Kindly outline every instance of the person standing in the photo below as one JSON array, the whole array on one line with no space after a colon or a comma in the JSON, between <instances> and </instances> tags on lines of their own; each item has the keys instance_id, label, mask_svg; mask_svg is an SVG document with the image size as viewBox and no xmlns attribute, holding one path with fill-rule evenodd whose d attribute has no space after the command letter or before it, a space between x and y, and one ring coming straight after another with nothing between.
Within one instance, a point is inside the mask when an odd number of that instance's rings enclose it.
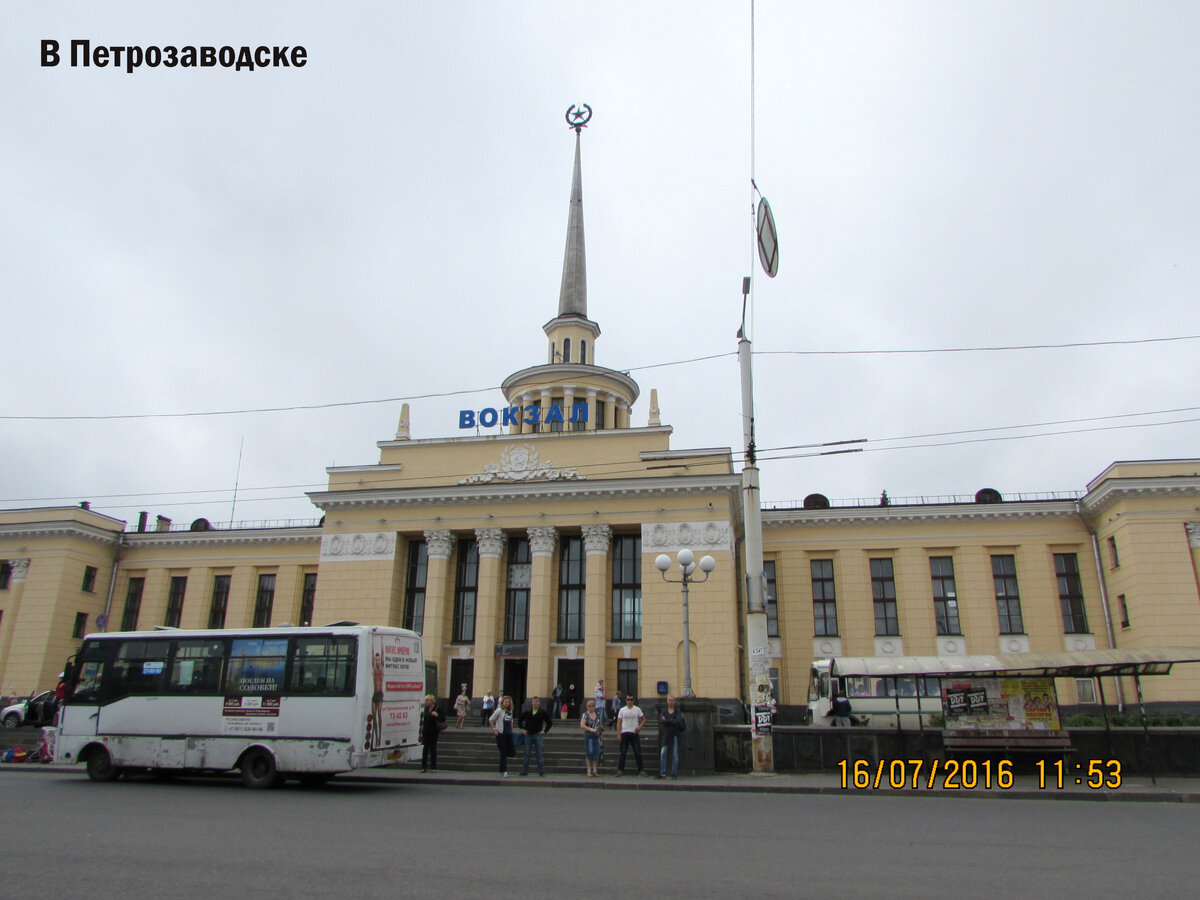
<instances>
[{"instance_id":1,"label":"person standing","mask_svg":"<svg viewBox=\"0 0 1200 900\"><path fill-rule=\"evenodd\" d=\"M580 721L580 726L585 736L585 760L587 777L597 777L603 731L603 719L601 713L597 711L595 699L587 701L585 709Z\"/></svg>"},{"instance_id":2,"label":"person standing","mask_svg":"<svg viewBox=\"0 0 1200 900\"><path fill-rule=\"evenodd\" d=\"M513 738L513 729L512 700L510 696L503 696L499 704L491 714L488 721L495 736L499 753L499 775L504 778L510 775L507 770L508 758L515 755L515 748Z\"/></svg>"},{"instance_id":3,"label":"person standing","mask_svg":"<svg viewBox=\"0 0 1200 900\"><path fill-rule=\"evenodd\" d=\"M626 696L626 704L620 711L618 715L618 725L620 736L620 752L616 776L623 774L628 749L632 747L637 764L638 775L644 775L644 767L640 744L640 734L645 722L645 717L641 709L635 705L633 693Z\"/></svg>"},{"instance_id":4,"label":"person standing","mask_svg":"<svg viewBox=\"0 0 1200 900\"><path fill-rule=\"evenodd\" d=\"M521 776L528 776L531 750L536 748L536 758L539 777L544 775L544 756L543 745L544 733L548 733L552 725L552 720L540 706L540 698L535 696L531 698L531 709L521 715L519 723L524 735L524 755Z\"/></svg>"},{"instance_id":5,"label":"person standing","mask_svg":"<svg viewBox=\"0 0 1200 900\"><path fill-rule=\"evenodd\" d=\"M851 722L850 716L852 711L852 707L849 700L845 695L844 689L839 689L837 695L833 700L830 712L834 718L834 727L851 727Z\"/></svg>"},{"instance_id":6,"label":"person standing","mask_svg":"<svg viewBox=\"0 0 1200 900\"><path fill-rule=\"evenodd\" d=\"M676 699L672 696L667 696L666 709L660 710L659 725L661 746L658 778L666 778L668 773L668 758L671 759L670 778L677 778L682 740L682 735L686 728L682 713L676 710Z\"/></svg>"},{"instance_id":7,"label":"person standing","mask_svg":"<svg viewBox=\"0 0 1200 900\"><path fill-rule=\"evenodd\" d=\"M623 705L620 695L619 689L612 699L612 705L611 718L614 730L618 729L618 717Z\"/></svg>"},{"instance_id":8,"label":"person standing","mask_svg":"<svg viewBox=\"0 0 1200 900\"><path fill-rule=\"evenodd\" d=\"M566 693L561 682L559 682L554 689L552 693L553 701L553 707L551 711L552 717L565 717L562 712L562 709L566 695Z\"/></svg>"},{"instance_id":9,"label":"person standing","mask_svg":"<svg viewBox=\"0 0 1200 900\"><path fill-rule=\"evenodd\" d=\"M427 770L437 772L437 747L439 732L446 727L445 716L436 708L436 698L431 693L425 696L425 708L422 714L422 766L420 771L424 774Z\"/></svg>"},{"instance_id":10,"label":"person standing","mask_svg":"<svg viewBox=\"0 0 1200 900\"><path fill-rule=\"evenodd\" d=\"M455 700L454 706L457 718L457 728L463 728L466 716L469 710L470 702L470 698L467 692L467 688L464 683L461 687L460 695Z\"/></svg>"},{"instance_id":11,"label":"person standing","mask_svg":"<svg viewBox=\"0 0 1200 900\"><path fill-rule=\"evenodd\" d=\"M595 708L601 718L602 724L607 720L607 712L605 696L604 679L600 678L594 690Z\"/></svg>"},{"instance_id":12,"label":"person standing","mask_svg":"<svg viewBox=\"0 0 1200 900\"><path fill-rule=\"evenodd\" d=\"M490 691L486 691L481 701L481 725L488 726L492 713L496 707L496 701Z\"/></svg>"}]
</instances>

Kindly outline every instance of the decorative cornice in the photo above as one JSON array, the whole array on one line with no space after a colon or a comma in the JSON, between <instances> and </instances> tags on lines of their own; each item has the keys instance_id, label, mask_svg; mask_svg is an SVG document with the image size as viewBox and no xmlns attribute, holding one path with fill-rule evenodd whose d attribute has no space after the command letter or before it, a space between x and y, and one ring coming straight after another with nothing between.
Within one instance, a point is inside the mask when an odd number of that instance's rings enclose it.
<instances>
[{"instance_id":1,"label":"decorative cornice","mask_svg":"<svg viewBox=\"0 0 1200 900\"><path fill-rule=\"evenodd\" d=\"M642 525L642 553L676 552L684 547L694 550L706 550L732 548L734 543L731 525L728 521L713 520L693 522L662 522Z\"/></svg>"},{"instance_id":2,"label":"decorative cornice","mask_svg":"<svg viewBox=\"0 0 1200 900\"><path fill-rule=\"evenodd\" d=\"M8 560L11 570L11 579L13 583L20 583L26 580L31 559L27 558L13 558Z\"/></svg>"},{"instance_id":3,"label":"decorative cornice","mask_svg":"<svg viewBox=\"0 0 1200 900\"><path fill-rule=\"evenodd\" d=\"M1170 496L1183 497L1200 497L1200 476L1165 476L1163 477L1125 478L1107 479L1085 495L1080 502L1082 508L1085 513L1094 515L1123 500Z\"/></svg>"},{"instance_id":4,"label":"decorative cornice","mask_svg":"<svg viewBox=\"0 0 1200 900\"><path fill-rule=\"evenodd\" d=\"M528 528L531 552L535 556L547 556L553 554L557 537L557 529L552 526L536 526Z\"/></svg>"},{"instance_id":5,"label":"decorative cornice","mask_svg":"<svg viewBox=\"0 0 1200 900\"><path fill-rule=\"evenodd\" d=\"M449 560L454 540L454 534L449 530L427 530L424 534L427 545L427 558Z\"/></svg>"},{"instance_id":6,"label":"decorative cornice","mask_svg":"<svg viewBox=\"0 0 1200 900\"><path fill-rule=\"evenodd\" d=\"M117 542L122 533L71 521L55 522L19 523L0 525L0 539L39 539L51 537L67 537L94 541L105 544L112 544Z\"/></svg>"},{"instance_id":7,"label":"decorative cornice","mask_svg":"<svg viewBox=\"0 0 1200 900\"><path fill-rule=\"evenodd\" d=\"M536 389L546 385L556 386L563 382L576 382L588 378L605 381L615 386L619 393L626 395L631 403L636 401L640 393L639 385L626 373L602 367L577 363L555 363L530 367L511 374L502 383L501 388L506 398L511 402L511 398L522 390Z\"/></svg>"},{"instance_id":8,"label":"decorative cornice","mask_svg":"<svg viewBox=\"0 0 1200 900\"><path fill-rule=\"evenodd\" d=\"M396 536L395 532L378 532L374 533L350 533L325 535L322 540L320 556L320 562L357 561L382 561L391 560L395 558Z\"/></svg>"},{"instance_id":9,"label":"decorative cornice","mask_svg":"<svg viewBox=\"0 0 1200 900\"><path fill-rule=\"evenodd\" d=\"M293 544L321 542L324 531L319 525L293 528L231 530L223 531L133 532L124 534L124 541L129 547L205 546L226 545Z\"/></svg>"},{"instance_id":10,"label":"decorative cornice","mask_svg":"<svg viewBox=\"0 0 1200 900\"><path fill-rule=\"evenodd\" d=\"M800 525L829 525L844 526L869 524L875 522L891 524L909 524L1018 519L1028 520L1077 518L1079 514L1075 501L1036 501L993 504L931 505L862 507L816 510L795 509L781 510L763 510L762 523L764 527L784 527Z\"/></svg>"},{"instance_id":11,"label":"decorative cornice","mask_svg":"<svg viewBox=\"0 0 1200 900\"><path fill-rule=\"evenodd\" d=\"M479 555L482 558L488 557L499 558L505 543L504 531L500 528L477 528L475 531Z\"/></svg>"},{"instance_id":12,"label":"decorative cornice","mask_svg":"<svg viewBox=\"0 0 1200 900\"><path fill-rule=\"evenodd\" d=\"M509 446L502 451L500 464L486 464L482 473L473 474L459 481L458 485L471 485L489 483L495 480L521 482L543 479L548 480L560 480L585 479L573 468L561 468L554 465L550 460L540 461L539 455L531 444L523 443Z\"/></svg>"},{"instance_id":13,"label":"decorative cornice","mask_svg":"<svg viewBox=\"0 0 1200 900\"><path fill-rule=\"evenodd\" d=\"M607 555L611 543L612 531L610 526L606 524L589 524L581 526L584 545L587 555Z\"/></svg>"}]
</instances>

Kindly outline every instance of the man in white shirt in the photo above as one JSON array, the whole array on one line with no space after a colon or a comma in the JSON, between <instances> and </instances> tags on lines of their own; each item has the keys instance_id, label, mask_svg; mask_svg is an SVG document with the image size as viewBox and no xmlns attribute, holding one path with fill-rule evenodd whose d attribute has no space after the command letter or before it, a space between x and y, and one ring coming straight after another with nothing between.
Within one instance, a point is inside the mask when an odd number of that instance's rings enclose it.
<instances>
[{"instance_id":1,"label":"man in white shirt","mask_svg":"<svg viewBox=\"0 0 1200 900\"><path fill-rule=\"evenodd\" d=\"M635 705L635 697L630 693L626 699L626 704L618 714L618 725L620 736L620 753L617 772L618 777L623 774L627 752L629 748L633 748L639 775L644 775L643 760L640 745L640 733L645 721L645 717L641 709Z\"/></svg>"}]
</instances>

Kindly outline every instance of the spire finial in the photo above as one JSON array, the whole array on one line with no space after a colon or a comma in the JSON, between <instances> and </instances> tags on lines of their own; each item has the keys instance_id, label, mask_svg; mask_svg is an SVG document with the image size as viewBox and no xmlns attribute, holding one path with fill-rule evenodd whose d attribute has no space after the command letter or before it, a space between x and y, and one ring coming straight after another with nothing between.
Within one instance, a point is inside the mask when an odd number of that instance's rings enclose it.
<instances>
[{"instance_id":1,"label":"spire finial","mask_svg":"<svg viewBox=\"0 0 1200 900\"><path fill-rule=\"evenodd\" d=\"M581 104L580 108L573 104L567 111L565 117L569 127L574 129L577 135L581 133L581 129L586 127L592 116L592 108L587 104Z\"/></svg>"}]
</instances>

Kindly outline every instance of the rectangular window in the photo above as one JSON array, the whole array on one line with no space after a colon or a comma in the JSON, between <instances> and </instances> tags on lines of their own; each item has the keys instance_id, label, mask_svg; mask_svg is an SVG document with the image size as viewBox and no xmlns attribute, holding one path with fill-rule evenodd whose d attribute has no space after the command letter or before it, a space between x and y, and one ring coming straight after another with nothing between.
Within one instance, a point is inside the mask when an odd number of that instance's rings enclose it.
<instances>
[{"instance_id":1,"label":"rectangular window","mask_svg":"<svg viewBox=\"0 0 1200 900\"><path fill-rule=\"evenodd\" d=\"M635 703L638 696L638 659L618 659L617 664L617 686L618 696L623 699L631 694L635 697Z\"/></svg>"},{"instance_id":2,"label":"rectangular window","mask_svg":"<svg viewBox=\"0 0 1200 900\"><path fill-rule=\"evenodd\" d=\"M523 642L528 640L528 618L531 583L531 553L529 539L525 537L515 537L508 540L508 557L505 628L505 641L514 642Z\"/></svg>"},{"instance_id":3,"label":"rectangular window","mask_svg":"<svg viewBox=\"0 0 1200 900\"><path fill-rule=\"evenodd\" d=\"M130 577L128 584L121 624L121 631L136 631L144 585L145 577Z\"/></svg>"},{"instance_id":4,"label":"rectangular window","mask_svg":"<svg viewBox=\"0 0 1200 900\"><path fill-rule=\"evenodd\" d=\"M1098 702L1096 689L1094 679L1090 678L1075 678L1077 701L1081 704L1094 704Z\"/></svg>"},{"instance_id":5,"label":"rectangular window","mask_svg":"<svg viewBox=\"0 0 1200 900\"><path fill-rule=\"evenodd\" d=\"M930 567L936 622L937 635L961 635L961 630L956 591L953 561L953 557L930 557Z\"/></svg>"},{"instance_id":6,"label":"rectangular window","mask_svg":"<svg viewBox=\"0 0 1200 900\"><path fill-rule=\"evenodd\" d=\"M548 430L552 432L564 432L563 398L555 397L550 400L550 406L547 412L547 418L553 420L548 423Z\"/></svg>"},{"instance_id":7,"label":"rectangular window","mask_svg":"<svg viewBox=\"0 0 1200 900\"><path fill-rule=\"evenodd\" d=\"M73 638L80 639L84 637L86 633L88 614L83 612L77 612L75 619L72 635Z\"/></svg>"},{"instance_id":8,"label":"rectangular window","mask_svg":"<svg viewBox=\"0 0 1200 900\"><path fill-rule=\"evenodd\" d=\"M769 637L779 637L776 573L775 561L764 561L764 602L767 619L767 633Z\"/></svg>"},{"instance_id":9,"label":"rectangular window","mask_svg":"<svg viewBox=\"0 0 1200 900\"><path fill-rule=\"evenodd\" d=\"M81 589L84 592L92 593L95 589L95 582L97 574L97 568L93 566L86 566Z\"/></svg>"},{"instance_id":10,"label":"rectangular window","mask_svg":"<svg viewBox=\"0 0 1200 900\"><path fill-rule=\"evenodd\" d=\"M256 695L280 693L283 688L288 646L288 638L240 638L232 641L228 673L225 689L226 694Z\"/></svg>"},{"instance_id":11,"label":"rectangular window","mask_svg":"<svg viewBox=\"0 0 1200 900\"><path fill-rule=\"evenodd\" d=\"M1000 634L1024 634L1022 614L1015 565L1015 557L1011 555L993 555L991 558Z\"/></svg>"},{"instance_id":12,"label":"rectangular window","mask_svg":"<svg viewBox=\"0 0 1200 900\"><path fill-rule=\"evenodd\" d=\"M814 636L837 636L838 630L833 562L833 559L815 559L810 562L814 616Z\"/></svg>"},{"instance_id":13,"label":"rectangular window","mask_svg":"<svg viewBox=\"0 0 1200 900\"><path fill-rule=\"evenodd\" d=\"M196 696L219 696L226 659L224 640L208 638L197 640L183 640L178 642L172 660L166 689L168 693Z\"/></svg>"},{"instance_id":14,"label":"rectangular window","mask_svg":"<svg viewBox=\"0 0 1200 900\"><path fill-rule=\"evenodd\" d=\"M179 628L180 625L187 581L187 576L172 576L170 582L166 615L164 626Z\"/></svg>"},{"instance_id":15,"label":"rectangular window","mask_svg":"<svg viewBox=\"0 0 1200 900\"><path fill-rule=\"evenodd\" d=\"M594 404L594 415L595 417L594 430L603 430L605 426L605 401L597 399Z\"/></svg>"},{"instance_id":16,"label":"rectangular window","mask_svg":"<svg viewBox=\"0 0 1200 900\"><path fill-rule=\"evenodd\" d=\"M230 588L230 574L215 575L213 586L208 627L214 629L220 629L225 627L226 613Z\"/></svg>"},{"instance_id":17,"label":"rectangular window","mask_svg":"<svg viewBox=\"0 0 1200 900\"><path fill-rule=\"evenodd\" d=\"M314 614L315 596L317 581L317 573L304 573L299 626L306 627L311 626Z\"/></svg>"},{"instance_id":18,"label":"rectangular window","mask_svg":"<svg viewBox=\"0 0 1200 900\"><path fill-rule=\"evenodd\" d=\"M1085 610L1077 554L1073 553L1054 554L1055 567L1063 621L1064 634L1089 633Z\"/></svg>"},{"instance_id":19,"label":"rectangular window","mask_svg":"<svg viewBox=\"0 0 1200 900\"><path fill-rule=\"evenodd\" d=\"M641 535L614 535L612 545L611 568L612 594L612 622L611 633L613 641L641 641L642 634Z\"/></svg>"},{"instance_id":20,"label":"rectangular window","mask_svg":"<svg viewBox=\"0 0 1200 900\"><path fill-rule=\"evenodd\" d=\"M1119 594L1118 598L1121 616L1121 628L1130 628L1130 618L1125 594Z\"/></svg>"},{"instance_id":21,"label":"rectangular window","mask_svg":"<svg viewBox=\"0 0 1200 900\"><path fill-rule=\"evenodd\" d=\"M872 583L875 626L875 635L880 636L899 636L898 618L893 560L889 558L870 559L870 568Z\"/></svg>"},{"instance_id":22,"label":"rectangular window","mask_svg":"<svg viewBox=\"0 0 1200 900\"><path fill-rule=\"evenodd\" d=\"M473 643L475 636L475 622L478 581L478 546L475 539L465 538L458 541L452 641L458 643Z\"/></svg>"},{"instance_id":23,"label":"rectangular window","mask_svg":"<svg viewBox=\"0 0 1200 900\"><path fill-rule=\"evenodd\" d=\"M289 684L289 692L295 694L345 696L353 694L356 657L354 637L309 637L297 638Z\"/></svg>"},{"instance_id":24,"label":"rectangular window","mask_svg":"<svg viewBox=\"0 0 1200 900\"><path fill-rule=\"evenodd\" d=\"M1115 569L1120 567L1120 563L1116 540L1114 536L1108 536L1107 541L1110 558L1111 567Z\"/></svg>"},{"instance_id":25,"label":"rectangular window","mask_svg":"<svg viewBox=\"0 0 1200 900\"><path fill-rule=\"evenodd\" d=\"M12 570L11 564L7 562L2 562L0 565L0 590L8 589L10 582Z\"/></svg>"},{"instance_id":26,"label":"rectangular window","mask_svg":"<svg viewBox=\"0 0 1200 900\"><path fill-rule=\"evenodd\" d=\"M408 547L404 623L404 628L422 633L426 590L426 584L428 564L427 555L427 545L425 541L410 541Z\"/></svg>"},{"instance_id":27,"label":"rectangular window","mask_svg":"<svg viewBox=\"0 0 1200 900\"><path fill-rule=\"evenodd\" d=\"M259 575L253 623L253 627L270 627L276 580L276 575L264 573Z\"/></svg>"},{"instance_id":28,"label":"rectangular window","mask_svg":"<svg viewBox=\"0 0 1200 900\"><path fill-rule=\"evenodd\" d=\"M563 537L560 543L558 618L557 641L582 641L584 627L585 571L585 555L582 537L578 536Z\"/></svg>"}]
</instances>

